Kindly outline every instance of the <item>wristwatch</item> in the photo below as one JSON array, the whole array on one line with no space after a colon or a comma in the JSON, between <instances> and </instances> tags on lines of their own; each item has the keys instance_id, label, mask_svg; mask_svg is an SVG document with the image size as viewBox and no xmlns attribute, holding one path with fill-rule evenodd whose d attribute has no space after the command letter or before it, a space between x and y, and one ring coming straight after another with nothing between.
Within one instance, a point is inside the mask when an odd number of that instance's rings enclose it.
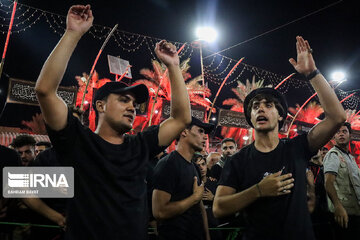
<instances>
[{"instance_id":1,"label":"wristwatch","mask_svg":"<svg viewBox=\"0 0 360 240\"><path fill-rule=\"evenodd\" d=\"M309 74L310 75L305 76L306 80L310 81L312 79L319 74L321 74L321 72L317 69L315 70Z\"/></svg>"}]
</instances>

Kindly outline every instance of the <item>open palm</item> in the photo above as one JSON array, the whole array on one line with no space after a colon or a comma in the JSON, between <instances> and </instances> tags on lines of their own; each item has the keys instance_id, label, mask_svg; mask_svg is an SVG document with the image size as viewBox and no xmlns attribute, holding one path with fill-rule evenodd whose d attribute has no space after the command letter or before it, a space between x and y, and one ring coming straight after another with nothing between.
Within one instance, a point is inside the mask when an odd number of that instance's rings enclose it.
<instances>
[{"instance_id":1,"label":"open palm","mask_svg":"<svg viewBox=\"0 0 360 240\"><path fill-rule=\"evenodd\" d=\"M316 70L316 66L314 60L312 56L311 49L309 43L300 36L296 36L297 41L296 44L297 56L297 60L296 62L293 58L289 59L289 61L293 66L298 73L303 74L306 76L315 70Z\"/></svg>"}]
</instances>

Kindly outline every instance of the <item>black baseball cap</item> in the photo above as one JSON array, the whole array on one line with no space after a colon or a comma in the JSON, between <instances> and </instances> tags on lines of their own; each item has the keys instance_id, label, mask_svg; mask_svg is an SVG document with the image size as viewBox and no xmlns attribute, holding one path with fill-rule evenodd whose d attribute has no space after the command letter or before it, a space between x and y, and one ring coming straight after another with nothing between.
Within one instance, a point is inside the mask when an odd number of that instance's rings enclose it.
<instances>
[{"instance_id":1,"label":"black baseball cap","mask_svg":"<svg viewBox=\"0 0 360 240\"><path fill-rule=\"evenodd\" d=\"M208 134L214 129L215 125L207 123L205 123L202 121L194 117L192 117L192 120L190 126L191 126L195 125L204 129L206 135L207 134Z\"/></svg>"},{"instance_id":2,"label":"black baseball cap","mask_svg":"<svg viewBox=\"0 0 360 240\"><path fill-rule=\"evenodd\" d=\"M251 122L251 117L247 113L248 106L251 100L258 95L261 94L271 95L277 99L283 108L284 112L280 113L283 118L283 119L279 124L279 130L283 125L287 116L287 111L288 107L287 102L284 96L278 91L272 88L265 87L267 88L259 88L254 90L247 95L244 101L244 112L246 119L247 123L252 127L254 126Z\"/></svg>"},{"instance_id":3,"label":"black baseball cap","mask_svg":"<svg viewBox=\"0 0 360 240\"><path fill-rule=\"evenodd\" d=\"M96 111L96 102L97 100L101 100L103 99L111 93L120 94L120 93L129 92L133 93L135 95L135 99L136 103L143 103L147 101L149 95L147 87L143 84L141 84L130 86L122 82L108 82L96 91L93 101L93 107Z\"/></svg>"}]
</instances>

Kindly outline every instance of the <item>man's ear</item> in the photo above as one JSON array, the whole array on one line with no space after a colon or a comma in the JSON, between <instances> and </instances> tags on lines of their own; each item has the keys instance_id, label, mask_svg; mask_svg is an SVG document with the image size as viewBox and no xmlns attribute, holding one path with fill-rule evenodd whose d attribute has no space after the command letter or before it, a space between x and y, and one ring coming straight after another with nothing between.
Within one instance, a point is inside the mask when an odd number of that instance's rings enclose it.
<instances>
[{"instance_id":1,"label":"man's ear","mask_svg":"<svg viewBox=\"0 0 360 240\"><path fill-rule=\"evenodd\" d=\"M181 134L182 137L186 137L188 133L188 129L186 129L182 131Z\"/></svg>"},{"instance_id":2,"label":"man's ear","mask_svg":"<svg viewBox=\"0 0 360 240\"><path fill-rule=\"evenodd\" d=\"M104 113L102 112L106 111L106 105L105 101L101 100L97 100L99 101L96 101L96 108L99 113Z\"/></svg>"},{"instance_id":3,"label":"man's ear","mask_svg":"<svg viewBox=\"0 0 360 240\"><path fill-rule=\"evenodd\" d=\"M283 117L281 115L279 118L279 121L282 121L283 119Z\"/></svg>"}]
</instances>

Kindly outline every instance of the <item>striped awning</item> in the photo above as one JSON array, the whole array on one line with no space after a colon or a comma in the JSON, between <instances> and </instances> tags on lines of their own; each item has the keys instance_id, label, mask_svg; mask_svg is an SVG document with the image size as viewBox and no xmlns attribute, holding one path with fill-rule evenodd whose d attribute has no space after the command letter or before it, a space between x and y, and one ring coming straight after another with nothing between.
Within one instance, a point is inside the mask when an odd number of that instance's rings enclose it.
<instances>
[{"instance_id":1,"label":"striped awning","mask_svg":"<svg viewBox=\"0 0 360 240\"><path fill-rule=\"evenodd\" d=\"M9 146L13 140L13 138L14 140L17 136L22 135L25 133L8 132L0 132L0 145L7 146ZM37 143L38 142L43 141L50 142L49 137L46 135L44 135L28 134L34 137Z\"/></svg>"}]
</instances>

